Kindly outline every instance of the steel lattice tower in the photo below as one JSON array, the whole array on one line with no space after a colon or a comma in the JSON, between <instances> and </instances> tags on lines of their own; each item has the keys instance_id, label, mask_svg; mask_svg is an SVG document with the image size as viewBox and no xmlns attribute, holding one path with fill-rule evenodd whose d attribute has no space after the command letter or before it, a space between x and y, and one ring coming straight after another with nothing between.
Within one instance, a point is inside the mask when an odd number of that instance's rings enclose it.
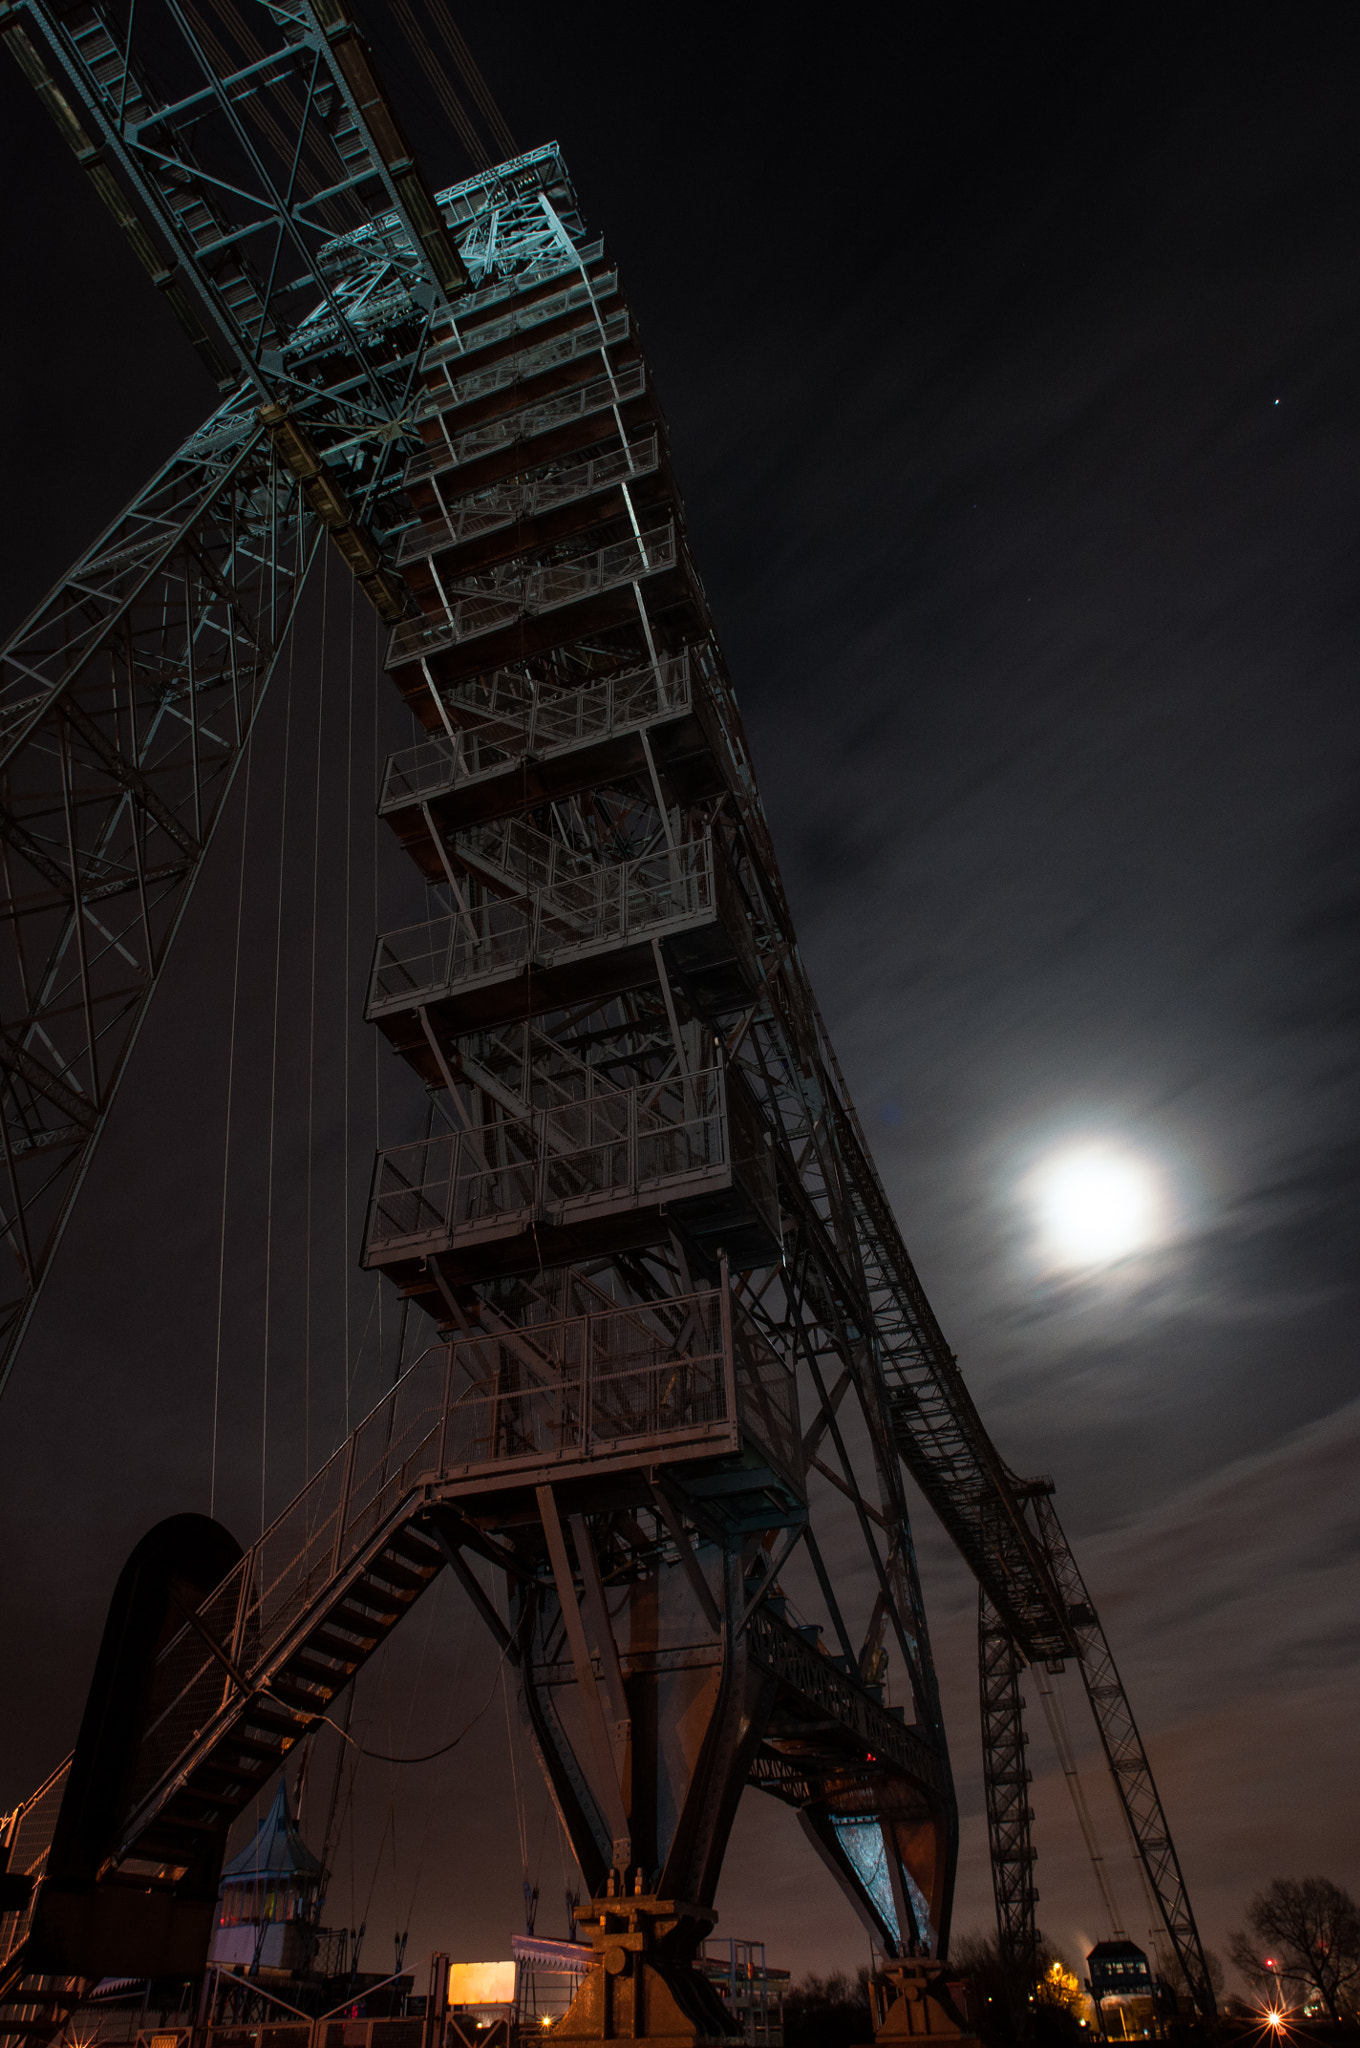
<instances>
[{"instance_id":1,"label":"steel lattice tower","mask_svg":"<svg viewBox=\"0 0 1360 2048\"><path fill-rule=\"evenodd\" d=\"M52 2032L93 1974L197 1968L228 1828L444 1567L456 1574L516 1672L523 1714L588 1884L597 1963L561 2033L601 2039L721 2037L724 2017L691 1969L743 1786L783 1799L885 1953L928 1982L946 1953L956 1847L955 1801L904 1490L909 1471L980 1580L992 1843L1003 1934L1032 1948L1034 1890L1017 1681L1025 1661L1076 1658L1171 1939L1203 2010L1213 2009L1201 1948L1136 1727L1043 1482L1021 1485L992 1447L912 1268L803 969L733 692L687 538L664 418L612 260L582 223L564 164L550 145L434 196L418 171L342 0L261 6L255 50L208 48L180 10L19 2L0 29L226 392L223 405L10 644L1 677L6 857L24 936L0 1020L15 1348L59 1239L321 536L328 533L391 631L386 667L427 737L387 763L379 808L432 892L428 920L378 937L366 1013L427 1092L429 1134L378 1155L363 1256L429 1317L430 1348L251 1550L185 1533L197 1609L137 1671L97 1681L141 1688L116 1756L86 1726L73 1760L13 1820L0 2035ZM818 1590L824 1626L794 1626L785 1589L796 1571ZM868 1611L848 1611L847 1539L870 1567Z\"/></svg>"},{"instance_id":2,"label":"steel lattice tower","mask_svg":"<svg viewBox=\"0 0 1360 2048\"><path fill-rule=\"evenodd\" d=\"M1001 1950L1007 1960L1032 1971L1038 1954L1035 1910L1039 1893L1032 1879L1035 1856L1032 1837L1033 1810L1028 1801L1032 1774L1028 1766L1021 1675L1025 1664L1013 1640L992 1607L985 1588L979 1588L979 1652L983 1748L986 1761L985 1788L989 1844Z\"/></svg>"}]
</instances>

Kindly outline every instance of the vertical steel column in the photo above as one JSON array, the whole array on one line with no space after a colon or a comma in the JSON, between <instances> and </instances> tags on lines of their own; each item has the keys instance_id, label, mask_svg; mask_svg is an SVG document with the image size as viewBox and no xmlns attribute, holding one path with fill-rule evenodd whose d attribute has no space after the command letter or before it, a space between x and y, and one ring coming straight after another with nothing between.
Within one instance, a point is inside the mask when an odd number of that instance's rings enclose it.
<instances>
[{"instance_id":1,"label":"vertical steel column","mask_svg":"<svg viewBox=\"0 0 1360 2048\"><path fill-rule=\"evenodd\" d=\"M1080 1669L1117 1793L1170 1940L1202 2019L1215 2018L1217 2006L1204 1949L1167 1821L1137 1725L1103 1628L1046 1490L1031 1494L1031 1510L1078 1646Z\"/></svg>"},{"instance_id":2,"label":"vertical steel column","mask_svg":"<svg viewBox=\"0 0 1360 2048\"><path fill-rule=\"evenodd\" d=\"M989 1843L999 1945L1004 1956L1018 1968L1032 1973L1037 1963L1038 1936L1035 1914L1038 1892L1033 1880L1035 1856L1031 1829L1034 1815L1027 1796L1032 1774L1026 1763L1025 1705L1020 1684L1024 1661L983 1588L979 1593L979 1654L984 1776Z\"/></svg>"}]
</instances>

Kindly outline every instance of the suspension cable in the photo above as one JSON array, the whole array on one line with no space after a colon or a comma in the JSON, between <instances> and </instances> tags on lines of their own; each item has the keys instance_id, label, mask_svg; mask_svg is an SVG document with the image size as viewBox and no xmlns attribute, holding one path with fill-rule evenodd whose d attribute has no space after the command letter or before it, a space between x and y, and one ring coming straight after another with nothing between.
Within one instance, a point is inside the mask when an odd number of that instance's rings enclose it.
<instances>
[{"instance_id":1,"label":"suspension cable","mask_svg":"<svg viewBox=\"0 0 1360 2048\"><path fill-rule=\"evenodd\" d=\"M372 700L372 760L375 780L379 772L382 758L380 744L380 684L382 680L379 622L375 613L371 621L373 638L370 692ZM373 1072L373 1145L375 1156L382 1144L381 1098L382 1047L385 1042L377 1029L371 1029ZM375 803L371 808L372 927L375 937L379 927L380 819L378 808ZM383 1276L375 1272L373 1282L377 1296L377 1360L380 1374L384 1358L384 1311L387 1289Z\"/></svg>"},{"instance_id":2,"label":"suspension cable","mask_svg":"<svg viewBox=\"0 0 1360 2048\"><path fill-rule=\"evenodd\" d=\"M455 1665L455 1678L445 1702L441 1740L447 1737L449 1727L462 1702L468 1667L467 1642L472 1620L472 1611L469 1601L459 1602L457 1611L461 1628ZM422 1877L438 1804L447 1783L446 1770L442 1764L436 1774L433 1792L426 1801L424 1823L412 1876L410 1896L405 1913L405 1923L409 1928ZM441 1585L432 1591L431 1601L440 1599L442 1580Z\"/></svg>"},{"instance_id":3,"label":"suspension cable","mask_svg":"<svg viewBox=\"0 0 1360 2048\"><path fill-rule=\"evenodd\" d=\"M1117 1938L1123 1934L1121 1919L1077 1766L1074 1749L1062 1702L1049 1683L1043 1665L1035 1664L1034 1668L1040 1696L1059 1760L1086 1845L1112 1934Z\"/></svg>"},{"instance_id":4,"label":"suspension cable","mask_svg":"<svg viewBox=\"0 0 1360 2048\"><path fill-rule=\"evenodd\" d=\"M502 1684L504 1702L507 1744L511 1767L513 1792L521 1857L523 1891L527 1907L530 1887L526 1814L520 1788L511 1722L508 1684ZM504 1651L497 1672L498 1679L504 1679Z\"/></svg>"},{"instance_id":5,"label":"suspension cable","mask_svg":"<svg viewBox=\"0 0 1360 2048\"><path fill-rule=\"evenodd\" d=\"M515 139L469 48L444 0L427 0L428 11L479 111L495 146L509 156L516 152Z\"/></svg>"},{"instance_id":6,"label":"suspension cable","mask_svg":"<svg viewBox=\"0 0 1360 2048\"><path fill-rule=\"evenodd\" d=\"M428 85L471 159L476 170L490 169L492 160L443 66L424 33L407 0L390 0L391 11L408 43L424 81Z\"/></svg>"},{"instance_id":7,"label":"suspension cable","mask_svg":"<svg viewBox=\"0 0 1360 2048\"><path fill-rule=\"evenodd\" d=\"M489 1708L501 1679L510 1644L507 1642L502 1651L491 1686L483 1703L455 1736L432 1751L415 1756L400 1756L372 1749L361 1743L345 1729L325 1715L318 1717L339 1734L344 1742L352 1746L359 1756L396 1765L416 1765L426 1763L444 1755L459 1745L483 1717Z\"/></svg>"},{"instance_id":8,"label":"suspension cable","mask_svg":"<svg viewBox=\"0 0 1360 2048\"><path fill-rule=\"evenodd\" d=\"M279 1025L289 809L288 802L296 636L291 635L285 717L281 787L272 1004L269 1117L266 1178L265 1258L260 1458L260 1534L267 1528L267 1459L268 1453L275 1167L278 1120L278 1073Z\"/></svg>"},{"instance_id":9,"label":"suspension cable","mask_svg":"<svg viewBox=\"0 0 1360 2048\"><path fill-rule=\"evenodd\" d=\"M304 1473L311 1477L311 1404L312 1275L315 1171L314 1152L318 935L322 775L327 646L329 566L331 550L327 549L323 557L322 600L320 635L319 684L317 703L312 864L309 1005L307 1123L307 1177L304 1307Z\"/></svg>"},{"instance_id":10,"label":"suspension cable","mask_svg":"<svg viewBox=\"0 0 1360 2048\"><path fill-rule=\"evenodd\" d=\"M355 1369L351 1343L351 1294L350 1239L351 1203L350 1172L351 1082L350 1070L352 989L351 984L353 817L354 718L354 611L352 598L350 611L345 800L345 866L343 967L342 1098L344 1107L343 1130L343 1231L342 1264L344 1351L344 1437L348 1438L351 1428L351 1391Z\"/></svg>"},{"instance_id":11,"label":"suspension cable","mask_svg":"<svg viewBox=\"0 0 1360 2048\"><path fill-rule=\"evenodd\" d=\"M222 1340L225 1285L225 1259L235 1079L235 1062L238 1024L242 925L245 893L245 871L249 832L254 732L253 724L246 740L244 792L238 872L227 1077L227 1086L219 1241L219 1267L216 1312L209 1498L209 1516L215 1514L219 1432Z\"/></svg>"}]
</instances>

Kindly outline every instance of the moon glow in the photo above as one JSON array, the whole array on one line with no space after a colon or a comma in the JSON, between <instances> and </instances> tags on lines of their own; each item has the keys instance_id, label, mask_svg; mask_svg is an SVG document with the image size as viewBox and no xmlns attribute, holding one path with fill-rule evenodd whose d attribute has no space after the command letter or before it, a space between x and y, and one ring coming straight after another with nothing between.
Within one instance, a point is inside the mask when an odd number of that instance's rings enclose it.
<instances>
[{"instance_id":1,"label":"moon glow","mask_svg":"<svg viewBox=\"0 0 1360 2048\"><path fill-rule=\"evenodd\" d=\"M1109 1265L1154 1247L1165 1236L1165 1201L1159 1173L1149 1160L1114 1144L1093 1142L1064 1148L1040 1164L1031 1175L1029 1189L1044 1255L1050 1264L1072 1269Z\"/></svg>"}]
</instances>

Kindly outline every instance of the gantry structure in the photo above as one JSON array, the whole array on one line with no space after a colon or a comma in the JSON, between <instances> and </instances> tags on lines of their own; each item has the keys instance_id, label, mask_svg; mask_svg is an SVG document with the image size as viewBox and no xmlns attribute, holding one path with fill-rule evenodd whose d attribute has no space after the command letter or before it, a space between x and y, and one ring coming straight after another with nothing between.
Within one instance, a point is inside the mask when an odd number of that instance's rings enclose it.
<instances>
[{"instance_id":1,"label":"gantry structure","mask_svg":"<svg viewBox=\"0 0 1360 2048\"><path fill-rule=\"evenodd\" d=\"M425 736L386 763L378 809L429 888L428 917L377 937L366 1013L426 1093L426 1135L377 1156L362 1258L428 1318L428 1348L249 1550L199 1516L159 1525L123 1574L75 1754L10 1818L0 1896L0 2038L52 2037L95 1977L201 1969L228 1830L440 1573L451 1570L497 1641L585 1881L597 1960L559 2034L597 2039L723 2039L731 2025L693 1967L742 1788L784 1800L886 1956L926 1974L946 1957L957 1835L954 1793L907 1506L909 1473L978 1579L989 1832L1002 1943L1023 1964L1037 1940L1021 1673L1075 1661L1171 1945L1202 2013L1214 1997L1169 1831L1105 1636L1059 1525L1048 1480L1020 1481L991 1443L910 1261L805 974L732 687L689 545L664 416L612 258L585 225L558 149L537 149L434 194L343 0L3 1L0 33L222 391L224 400L8 644L0 673L0 838L11 940L0 975L0 1113L5 1151L6 1371L46 1278L320 545L333 545L390 632L386 669Z\"/></svg>"}]
</instances>

